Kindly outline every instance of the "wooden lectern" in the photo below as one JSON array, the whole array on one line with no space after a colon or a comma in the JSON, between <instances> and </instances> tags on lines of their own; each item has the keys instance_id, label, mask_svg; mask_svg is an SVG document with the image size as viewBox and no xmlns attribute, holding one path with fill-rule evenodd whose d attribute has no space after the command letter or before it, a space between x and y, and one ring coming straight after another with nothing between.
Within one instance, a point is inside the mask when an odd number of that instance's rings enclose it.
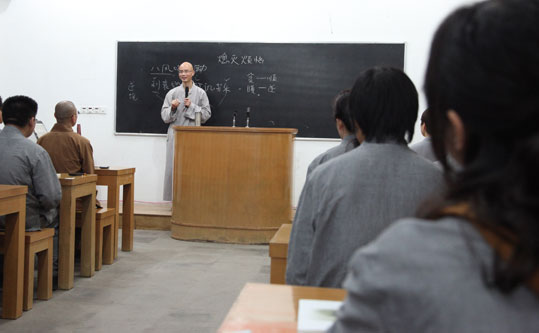
<instances>
[{"instance_id":1,"label":"wooden lectern","mask_svg":"<svg viewBox=\"0 0 539 333\"><path fill-rule=\"evenodd\" d=\"M173 204L171 232L173 238L184 240L204 240L231 243L268 243L273 235L283 223L290 223L292 211L291 197L292 193L293 142L297 129L273 128L194 127L175 127L175 150L173 196Z\"/></svg>"}]
</instances>

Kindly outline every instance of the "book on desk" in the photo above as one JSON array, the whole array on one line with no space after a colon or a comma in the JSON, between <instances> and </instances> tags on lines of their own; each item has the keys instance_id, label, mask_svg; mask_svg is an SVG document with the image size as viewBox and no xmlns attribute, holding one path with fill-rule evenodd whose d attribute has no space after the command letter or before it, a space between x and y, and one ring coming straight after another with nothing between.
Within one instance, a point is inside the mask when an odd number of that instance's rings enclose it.
<instances>
[{"instance_id":1,"label":"book on desk","mask_svg":"<svg viewBox=\"0 0 539 333\"><path fill-rule=\"evenodd\" d=\"M340 301L318 300L314 299L299 299L298 311L297 328L298 333L304 333L325 332L336 320L336 313L342 304L343 303Z\"/></svg>"}]
</instances>

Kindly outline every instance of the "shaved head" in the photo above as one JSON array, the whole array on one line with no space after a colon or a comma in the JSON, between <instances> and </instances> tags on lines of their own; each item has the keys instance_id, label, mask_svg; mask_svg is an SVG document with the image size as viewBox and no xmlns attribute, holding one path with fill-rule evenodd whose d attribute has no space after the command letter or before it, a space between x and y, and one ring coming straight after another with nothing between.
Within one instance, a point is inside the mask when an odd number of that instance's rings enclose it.
<instances>
[{"instance_id":1,"label":"shaved head","mask_svg":"<svg viewBox=\"0 0 539 333\"><path fill-rule=\"evenodd\" d=\"M191 87L193 83L192 84L192 79L195 73L192 64L188 62L184 62L179 66L178 71L178 75L181 80L184 87Z\"/></svg>"},{"instance_id":2,"label":"shaved head","mask_svg":"<svg viewBox=\"0 0 539 333\"><path fill-rule=\"evenodd\" d=\"M192 64L188 62L184 62L180 65L179 70L189 70L194 71L194 68Z\"/></svg>"},{"instance_id":3,"label":"shaved head","mask_svg":"<svg viewBox=\"0 0 539 333\"><path fill-rule=\"evenodd\" d=\"M54 116L59 122L67 120L77 113L77 110L73 102L69 101L62 101L58 103L57 103L55 107L55 112Z\"/></svg>"}]
</instances>

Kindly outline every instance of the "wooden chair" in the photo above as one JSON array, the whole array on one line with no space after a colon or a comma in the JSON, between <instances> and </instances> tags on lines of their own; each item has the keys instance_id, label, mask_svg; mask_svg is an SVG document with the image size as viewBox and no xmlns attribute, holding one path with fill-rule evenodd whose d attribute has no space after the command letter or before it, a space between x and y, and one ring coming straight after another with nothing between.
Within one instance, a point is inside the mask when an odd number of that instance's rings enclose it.
<instances>
[{"instance_id":1,"label":"wooden chair","mask_svg":"<svg viewBox=\"0 0 539 333\"><path fill-rule=\"evenodd\" d=\"M23 309L27 311L33 308L34 274L34 262L36 253L38 257L38 275L37 298L41 300L47 300L52 297L53 285L53 246L54 228L45 228L39 231L30 231L25 233L25 253L24 276ZM4 232L0 232L0 250L4 253Z\"/></svg>"},{"instance_id":2,"label":"wooden chair","mask_svg":"<svg viewBox=\"0 0 539 333\"><path fill-rule=\"evenodd\" d=\"M101 208L96 213L96 248L95 258L96 270L100 270L103 263L108 265L113 264L114 258L114 241L113 237L114 233L115 209L111 208Z\"/></svg>"},{"instance_id":3,"label":"wooden chair","mask_svg":"<svg viewBox=\"0 0 539 333\"><path fill-rule=\"evenodd\" d=\"M271 259L270 280L270 284L285 284L285 280L287 261L287 255L292 225L293 224L282 224L281 226L270 241L269 246L269 254Z\"/></svg>"},{"instance_id":4,"label":"wooden chair","mask_svg":"<svg viewBox=\"0 0 539 333\"><path fill-rule=\"evenodd\" d=\"M113 264L114 258L113 235L114 231L115 209L111 208L101 208L96 211L96 215L95 260L95 270L97 271L102 268L102 264L106 264L108 265ZM76 223L77 227L80 227L80 217L78 214Z\"/></svg>"}]
</instances>

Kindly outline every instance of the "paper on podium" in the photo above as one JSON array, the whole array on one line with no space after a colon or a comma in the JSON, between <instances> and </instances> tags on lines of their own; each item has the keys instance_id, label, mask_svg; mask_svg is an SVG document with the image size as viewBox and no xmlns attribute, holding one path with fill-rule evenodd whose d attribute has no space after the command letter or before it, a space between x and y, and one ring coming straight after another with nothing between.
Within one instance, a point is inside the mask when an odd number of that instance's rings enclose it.
<instances>
[{"instance_id":1,"label":"paper on podium","mask_svg":"<svg viewBox=\"0 0 539 333\"><path fill-rule=\"evenodd\" d=\"M336 321L336 313L343 301L311 300L313 299L300 299L298 309L298 328L297 326L298 333L303 333L324 332Z\"/></svg>"}]
</instances>

